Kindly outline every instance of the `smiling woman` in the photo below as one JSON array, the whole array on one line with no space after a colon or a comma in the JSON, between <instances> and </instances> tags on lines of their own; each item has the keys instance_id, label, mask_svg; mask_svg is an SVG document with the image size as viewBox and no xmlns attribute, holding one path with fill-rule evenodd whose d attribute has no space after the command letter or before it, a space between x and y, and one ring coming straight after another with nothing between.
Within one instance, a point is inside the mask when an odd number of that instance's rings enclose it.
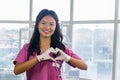
<instances>
[{"instance_id":1,"label":"smiling woman","mask_svg":"<svg viewBox=\"0 0 120 80\"><path fill-rule=\"evenodd\" d=\"M76 54L65 45L63 44L62 39L63 41L63 36L60 29L59 20L57 14L52 10L44 9L40 11L36 18L36 20L32 37L31 38L30 42L25 44L19 52L14 61L15 66L14 68L14 72L16 75L21 73L26 72L27 80L34 80L32 79L38 80L42 79L43 80L62 80L61 72L61 68L64 61L73 67L77 67L79 69L83 70L87 70L87 66L83 60Z\"/></svg>"}]
</instances>

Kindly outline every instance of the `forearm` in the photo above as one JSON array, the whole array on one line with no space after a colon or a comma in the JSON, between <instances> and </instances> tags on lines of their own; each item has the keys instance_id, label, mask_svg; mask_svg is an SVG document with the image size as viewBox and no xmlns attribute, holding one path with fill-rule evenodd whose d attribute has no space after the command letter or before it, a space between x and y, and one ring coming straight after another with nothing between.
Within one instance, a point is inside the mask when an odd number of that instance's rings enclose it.
<instances>
[{"instance_id":1,"label":"forearm","mask_svg":"<svg viewBox=\"0 0 120 80\"><path fill-rule=\"evenodd\" d=\"M78 68L83 70L87 70L87 65L85 64L86 63L81 60L76 59L71 57L69 61L71 64Z\"/></svg>"},{"instance_id":2,"label":"forearm","mask_svg":"<svg viewBox=\"0 0 120 80\"><path fill-rule=\"evenodd\" d=\"M32 59L23 63L19 63L17 62L14 69L14 72L16 75L24 72L28 70L33 67L37 62L38 64L38 61L36 57Z\"/></svg>"}]
</instances>

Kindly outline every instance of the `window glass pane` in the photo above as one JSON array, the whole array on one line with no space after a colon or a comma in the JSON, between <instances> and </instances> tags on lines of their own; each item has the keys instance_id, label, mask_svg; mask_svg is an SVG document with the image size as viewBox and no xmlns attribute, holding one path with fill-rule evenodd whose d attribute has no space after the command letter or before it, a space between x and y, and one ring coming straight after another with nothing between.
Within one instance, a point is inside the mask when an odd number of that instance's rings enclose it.
<instances>
[{"instance_id":1,"label":"window glass pane","mask_svg":"<svg viewBox=\"0 0 120 80\"><path fill-rule=\"evenodd\" d=\"M13 69L13 60L21 47L24 43L28 42L28 36L29 38L28 33L29 32L28 25L26 24L0 24L0 60L1 58L0 63L0 69L4 69L2 70L6 69L11 70Z\"/></svg>"},{"instance_id":2,"label":"window glass pane","mask_svg":"<svg viewBox=\"0 0 120 80\"><path fill-rule=\"evenodd\" d=\"M114 6L115 0L74 0L74 20L98 20L101 19L99 20L108 19L114 19Z\"/></svg>"},{"instance_id":3,"label":"window glass pane","mask_svg":"<svg viewBox=\"0 0 120 80\"><path fill-rule=\"evenodd\" d=\"M35 20L37 15L39 12L41 10L45 8L54 10L57 14L59 18L60 21L65 20L69 20L70 12L70 0L61 0L63 1L59 0L33 0L33 20Z\"/></svg>"},{"instance_id":4,"label":"window glass pane","mask_svg":"<svg viewBox=\"0 0 120 80\"><path fill-rule=\"evenodd\" d=\"M69 47L70 45L70 41L68 36L67 35L67 27L66 26L62 26L61 31L62 29L63 39L63 43Z\"/></svg>"},{"instance_id":5,"label":"window glass pane","mask_svg":"<svg viewBox=\"0 0 120 80\"><path fill-rule=\"evenodd\" d=\"M93 80L111 80L112 78L111 79L112 73L112 61L113 45L113 33L114 29L113 31L114 25L112 24L77 24L73 26L73 41L72 45L73 45L72 47L73 49L82 59L86 61L88 65L88 69L85 75L81 70L81 75L79 76L83 77L87 77Z\"/></svg>"},{"instance_id":6,"label":"window glass pane","mask_svg":"<svg viewBox=\"0 0 120 80\"><path fill-rule=\"evenodd\" d=\"M118 15L120 20L120 0L118 0L119 2L119 8L118 8L119 10L118 13L119 11Z\"/></svg>"},{"instance_id":7,"label":"window glass pane","mask_svg":"<svg viewBox=\"0 0 120 80\"><path fill-rule=\"evenodd\" d=\"M115 80L120 80L120 23L119 25L118 32L118 36L117 49L117 63L116 61L117 65L117 71L116 69L117 73L117 79Z\"/></svg>"},{"instance_id":8,"label":"window glass pane","mask_svg":"<svg viewBox=\"0 0 120 80\"><path fill-rule=\"evenodd\" d=\"M0 11L1 9L0 14L0 20L28 20L29 18L29 0L0 0Z\"/></svg>"}]
</instances>

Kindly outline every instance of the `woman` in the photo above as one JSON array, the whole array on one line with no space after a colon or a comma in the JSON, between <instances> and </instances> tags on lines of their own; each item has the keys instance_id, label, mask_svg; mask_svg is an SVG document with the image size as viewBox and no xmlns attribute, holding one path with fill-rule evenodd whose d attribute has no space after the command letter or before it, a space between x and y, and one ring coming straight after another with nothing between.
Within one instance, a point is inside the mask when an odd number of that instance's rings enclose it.
<instances>
[{"instance_id":1,"label":"woman","mask_svg":"<svg viewBox=\"0 0 120 80\"><path fill-rule=\"evenodd\" d=\"M24 45L23 47L19 52L15 60L14 61L15 66L14 68L14 72L16 75L21 73L26 72L27 80L62 80L61 74L60 71L62 64L64 61L70 65L74 67L76 67L80 69L85 70L87 69L87 65L71 50L62 43L63 37L63 36L60 29L59 22L57 15L54 11L46 9L43 9L38 15L36 19L34 30L33 34L29 43L25 44Z\"/></svg>"}]
</instances>

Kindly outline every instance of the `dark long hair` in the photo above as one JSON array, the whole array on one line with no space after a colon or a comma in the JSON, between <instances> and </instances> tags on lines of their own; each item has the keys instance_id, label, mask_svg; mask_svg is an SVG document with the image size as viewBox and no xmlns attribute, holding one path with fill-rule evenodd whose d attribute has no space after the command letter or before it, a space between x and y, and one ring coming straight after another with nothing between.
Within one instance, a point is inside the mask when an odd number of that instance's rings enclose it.
<instances>
[{"instance_id":1,"label":"dark long hair","mask_svg":"<svg viewBox=\"0 0 120 80\"><path fill-rule=\"evenodd\" d=\"M42 18L48 15L52 16L55 20L56 22L56 28L54 33L51 37L51 42L50 46L54 48L58 47L60 49L64 51L65 51L65 47L63 43L62 44L63 36L64 35L62 35L59 23L59 20L57 15L53 10L43 9L44 10L40 11L36 18L35 27L34 26L34 31L31 38L28 49L28 60L31 54L32 56L33 54L33 52L37 52L38 56L40 54L41 50L40 49L40 45L39 47L40 41L39 43L40 39L39 41L40 37L40 34L38 28L38 24Z\"/></svg>"}]
</instances>

